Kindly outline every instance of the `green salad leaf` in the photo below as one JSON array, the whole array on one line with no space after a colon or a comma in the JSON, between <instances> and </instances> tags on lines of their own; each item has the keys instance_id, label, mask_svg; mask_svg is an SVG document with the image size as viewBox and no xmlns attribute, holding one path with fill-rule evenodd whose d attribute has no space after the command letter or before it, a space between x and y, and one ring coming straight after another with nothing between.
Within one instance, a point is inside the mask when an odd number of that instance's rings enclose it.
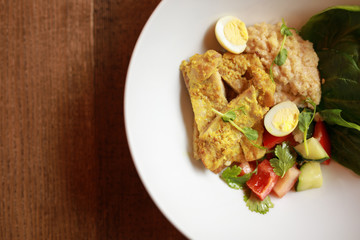
<instances>
[{"instance_id":1,"label":"green salad leaf","mask_svg":"<svg viewBox=\"0 0 360 240\"><path fill-rule=\"evenodd\" d=\"M341 117L345 122L349 122L360 125L360 33L360 6L336 6L327 9L311 17L308 21L301 29L300 34L303 39L311 41L319 58L319 63L318 67L321 78L326 81L322 85L322 98L319 107L320 112L329 109L342 109ZM360 141L360 132L352 128L342 122L342 126L336 125L329 125L329 134L331 139L332 151L332 158L341 164L351 169L356 173L360 175L360 151L359 147ZM335 124L340 123L339 118Z\"/></svg>"}]
</instances>

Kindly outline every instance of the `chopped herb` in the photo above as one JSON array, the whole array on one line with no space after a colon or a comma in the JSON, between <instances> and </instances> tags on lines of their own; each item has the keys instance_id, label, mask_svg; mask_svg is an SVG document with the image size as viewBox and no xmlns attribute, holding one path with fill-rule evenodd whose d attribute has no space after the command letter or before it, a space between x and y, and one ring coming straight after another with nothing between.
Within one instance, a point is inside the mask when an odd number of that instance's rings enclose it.
<instances>
[{"instance_id":1,"label":"chopped herb","mask_svg":"<svg viewBox=\"0 0 360 240\"><path fill-rule=\"evenodd\" d=\"M242 129L244 134L248 139L253 141L258 139L258 132L255 130L251 128L247 127L243 127Z\"/></svg>"},{"instance_id":2,"label":"chopped herb","mask_svg":"<svg viewBox=\"0 0 360 240\"><path fill-rule=\"evenodd\" d=\"M287 49L283 48L283 50L282 48L276 57L275 56L274 62L276 65L281 66L284 64L287 58Z\"/></svg>"},{"instance_id":3,"label":"chopped herb","mask_svg":"<svg viewBox=\"0 0 360 240\"><path fill-rule=\"evenodd\" d=\"M253 172L242 175L244 176L239 176L242 170L241 167L240 167L236 165L227 168L222 172L221 177L228 185L230 187L236 189L241 189L246 182L250 179L252 175L257 170L256 168Z\"/></svg>"},{"instance_id":4,"label":"chopped herb","mask_svg":"<svg viewBox=\"0 0 360 240\"><path fill-rule=\"evenodd\" d=\"M274 168L274 171L278 176L283 177L288 170L295 164L296 160L296 156L295 154L291 152L291 149L289 145L285 142L284 141L281 145L277 145L275 148L275 152L274 152L277 158L272 158L270 161L271 166Z\"/></svg>"},{"instance_id":5,"label":"chopped herb","mask_svg":"<svg viewBox=\"0 0 360 240\"><path fill-rule=\"evenodd\" d=\"M222 119L225 123L226 122L232 121L236 119L236 113L232 111L230 111L226 112L224 115L223 113Z\"/></svg>"},{"instance_id":6,"label":"chopped herb","mask_svg":"<svg viewBox=\"0 0 360 240\"><path fill-rule=\"evenodd\" d=\"M237 125L234 121L236 119L236 115L233 109L227 112L224 114L212 108L212 111L220 116L224 122L228 122L242 133L243 133L245 137L249 139L250 141L254 141L258 139L258 133L256 130L249 127L244 127L242 128ZM235 110L243 110L243 107L240 107ZM261 147L254 143L252 144L255 146Z\"/></svg>"},{"instance_id":7,"label":"chopped herb","mask_svg":"<svg viewBox=\"0 0 360 240\"><path fill-rule=\"evenodd\" d=\"M313 112L311 112L307 109L306 108L300 113L299 118L299 128L304 134L304 144L306 155L310 154L309 153L308 147L307 144L307 133L311 123L313 121L316 111L316 104L309 98L308 98L304 101L307 103L311 104L313 107Z\"/></svg>"},{"instance_id":8,"label":"chopped herb","mask_svg":"<svg viewBox=\"0 0 360 240\"><path fill-rule=\"evenodd\" d=\"M293 35L291 31L289 30L291 29L297 31L295 32L299 32L294 28L290 28L286 26L284 19L282 19L282 27L281 25L280 33L284 36L291 36Z\"/></svg>"},{"instance_id":9,"label":"chopped herb","mask_svg":"<svg viewBox=\"0 0 360 240\"><path fill-rule=\"evenodd\" d=\"M287 36L291 36L293 35L290 29L292 29L296 31L296 29L287 27L285 23L284 19L282 19L282 24L280 30L281 35L283 35L283 38L280 49L274 60L270 66L269 73L270 77L274 82L273 68L274 64L279 65L277 66L282 66L285 62L287 58L288 54L287 49L284 48L284 46Z\"/></svg>"},{"instance_id":10,"label":"chopped herb","mask_svg":"<svg viewBox=\"0 0 360 240\"><path fill-rule=\"evenodd\" d=\"M262 214L266 214L270 209L274 207L274 205L271 201L270 197L268 196L262 201L254 194L248 189L245 191L244 192L244 198L243 198L246 204L246 205L250 211L255 212Z\"/></svg>"}]
</instances>

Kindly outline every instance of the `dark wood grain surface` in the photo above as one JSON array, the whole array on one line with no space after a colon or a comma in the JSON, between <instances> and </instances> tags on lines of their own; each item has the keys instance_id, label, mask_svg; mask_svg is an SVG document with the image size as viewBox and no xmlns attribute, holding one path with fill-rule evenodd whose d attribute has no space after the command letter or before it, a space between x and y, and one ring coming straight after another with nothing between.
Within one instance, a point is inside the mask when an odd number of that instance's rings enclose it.
<instances>
[{"instance_id":1,"label":"dark wood grain surface","mask_svg":"<svg viewBox=\"0 0 360 240\"><path fill-rule=\"evenodd\" d=\"M128 64L137 39L146 21L160 1L112 0L33 0L0 0L0 179L1 183L0 198L0 239L49 239L184 239L183 235L162 215L148 195L137 174L129 152L124 129L123 110L123 95Z\"/></svg>"}]
</instances>

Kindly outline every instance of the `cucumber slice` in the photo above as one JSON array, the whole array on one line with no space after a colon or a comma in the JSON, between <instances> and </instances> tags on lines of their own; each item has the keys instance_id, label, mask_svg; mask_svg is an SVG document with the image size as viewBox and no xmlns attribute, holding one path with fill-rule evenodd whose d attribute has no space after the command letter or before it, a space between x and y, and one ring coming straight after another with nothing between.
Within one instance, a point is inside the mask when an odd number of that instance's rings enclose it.
<instances>
[{"instance_id":1,"label":"cucumber slice","mask_svg":"<svg viewBox=\"0 0 360 240\"><path fill-rule=\"evenodd\" d=\"M312 137L307 140L308 151L308 155L306 154L305 145L306 144L302 143L294 147L295 150L304 160L309 161L314 161L321 162L326 160L330 158L322 146L316 138Z\"/></svg>"},{"instance_id":2,"label":"cucumber slice","mask_svg":"<svg viewBox=\"0 0 360 240\"><path fill-rule=\"evenodd\" d=\"M323 180L320 164L319 162L306 162L300 169L300 173L296 187L296 191L302 191L314 188L319 188L322 186Z\"/></svg>"}]
</instances>

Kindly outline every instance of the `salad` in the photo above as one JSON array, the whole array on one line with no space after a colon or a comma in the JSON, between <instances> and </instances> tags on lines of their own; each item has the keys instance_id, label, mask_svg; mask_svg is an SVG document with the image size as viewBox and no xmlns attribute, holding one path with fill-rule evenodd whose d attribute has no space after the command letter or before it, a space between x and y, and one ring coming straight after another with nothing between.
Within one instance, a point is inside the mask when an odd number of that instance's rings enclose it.
<instances>
[{"instance_id":1,"label":"salad","mask_svg":"<svg viewBox=\"0 0 360 240\"><path fill-rule=\"evenodd\" d=\"M321 165L327 165L332 161L336 161L360 175L359 147L360 141L360 96L358 92L360 85L360 61L359 57L360 47L360 6L338 6L329 8L311 18L299 31L288 27L283 19L279 33L282 41L272 61L263 70L261 59L244 52L249 38L245 24L237 18L229 16L220 19L215 29L217 39L227 52L223 55L210 51L203 55L192 57L191 62L182 62L181 69L190 94L195 115L194 128L194 157L201 159L206 167L219 175L231 188L244 190L244 202L250 210L264 215L274 206L270 197L284 197L290 190L301 191L322 187L323 182ZM312 43L319 60L317 68L321 79L321 101L304 95L300 100L294 97L289 100L277 99L276 88L280 77L278 70L288 59L292 53L286 47L286 40L296 34ZM242 74L246 79L240 84L232 80L234 75L224 63L225 59L231 63L241 63L248 66ZM227 96L229 87L234 96ZM228 85L222 85L223 79ZM220 69L217 73L212 69ZM195 65L200 62L206 64Z\"/></svg>"}]
</instances>

